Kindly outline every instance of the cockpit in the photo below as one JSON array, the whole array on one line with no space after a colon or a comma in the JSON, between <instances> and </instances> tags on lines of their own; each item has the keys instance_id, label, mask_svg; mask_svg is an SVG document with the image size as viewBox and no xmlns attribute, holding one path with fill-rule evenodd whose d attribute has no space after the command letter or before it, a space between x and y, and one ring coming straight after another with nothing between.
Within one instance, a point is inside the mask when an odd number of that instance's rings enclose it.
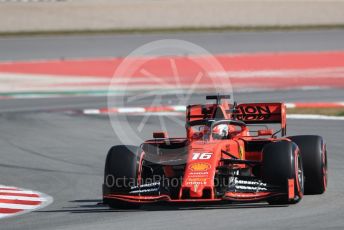
<instances>
[{"instance_id":1,"label":"cockpit","mask_svg":"<svg viewBox=\"0 0 344 230\"><path fill-rule=\"evenodd\" d=\"M187 122L186 126L188 133L188 138L195 140L212 140L210 139L217 140L230 139L234 136L241 134L247 136L248 130L245 123L241 121L225 119L218 120L210 119L201 119L203 120L198 120Z\"/></svg>"}]
</instances>

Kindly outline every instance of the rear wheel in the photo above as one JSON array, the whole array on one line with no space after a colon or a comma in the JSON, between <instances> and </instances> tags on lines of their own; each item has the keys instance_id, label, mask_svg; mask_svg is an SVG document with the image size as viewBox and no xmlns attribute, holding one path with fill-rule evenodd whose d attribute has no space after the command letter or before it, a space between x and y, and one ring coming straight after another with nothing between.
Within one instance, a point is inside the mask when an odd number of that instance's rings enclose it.
<instances>
[{"instance_id":1,"label":"rear wheel","mask_svg":"<svg viewBox=\"0 0 344 230\"><path fill-rule=\"evenodd\" d=\"M137 183L137 175L139 168L139 153L140 155L139 147L127 145L119 145L117 146L113 146L109 151L106 159L105 168L103 190L103 203L108 204L112 208L138 208L140 205L114 199L104 197L110 193L121 194L125 195L129 193L131 186L135 186Z\"/></svg>"},{"instance_id":2,"label":"rear wheel","mask_svg":"<svg viewBox=\"0 0 344 230\"><path fill-rule=\"evenodd\" d=\"M294 143L286 141L280 141L271 143L265 146L263 150L263 179L266 183L280 187L282 194L268 199L269 204L293 204L299 202L302 198L304 190L304 177L303 173L302 160L301 156L297 147ZM289 181L293 181L293 187L291 192L289 186ZM295 194L291 198L289 197L290 193Z\"/></svg>"},{"instance_id":3,"label":"rear wheel","mask_svg":"<svg viewBox=\"0 0 344 230\"><path fill-rule=\"evenodd\" d=\"M297 144L300 150L303 162L304 171L305 177L305 194L323 194L326 190L328 178L327 167L327 153L326 146L322 138L323 137L312 135L301 135L299 136L295 136L287 137L292 141Z\"/></svg>"}]
</instances>

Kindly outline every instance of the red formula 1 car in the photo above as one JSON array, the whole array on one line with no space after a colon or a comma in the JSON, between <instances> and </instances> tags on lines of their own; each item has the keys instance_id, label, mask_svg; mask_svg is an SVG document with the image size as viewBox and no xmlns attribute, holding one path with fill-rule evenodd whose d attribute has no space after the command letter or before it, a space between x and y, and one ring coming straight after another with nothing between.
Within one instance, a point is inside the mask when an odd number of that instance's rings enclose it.
<instances>
[{"instance_id":1,"label":"red formula 1 car","mask_svg":"<svg viewBox=\"0 0 344 230\"><path fill-rule=\"evenodd\" d=\"M327 157L326 146L321 136L312 135L292 136L286 137L286 111L284 103L260 103L228 104L228 95L207 96L207 100L216 100L216 103L201 105L188 105L186 113L186 138L168 138L165 132L156 132L152 134L154 139L145 141L140 147L120 145L112 147L107 155L103 188L103 201L111 207L136 207L143 203L160 202L208 202L239 201L248 202L265 200L270 204L293 204L299 202L305 194L321 194L325 192L327 184ZM279 131L275 132L265 124L281 124ZM276 137L279 132L281 137Z\"/></svg>"}]
</instances>

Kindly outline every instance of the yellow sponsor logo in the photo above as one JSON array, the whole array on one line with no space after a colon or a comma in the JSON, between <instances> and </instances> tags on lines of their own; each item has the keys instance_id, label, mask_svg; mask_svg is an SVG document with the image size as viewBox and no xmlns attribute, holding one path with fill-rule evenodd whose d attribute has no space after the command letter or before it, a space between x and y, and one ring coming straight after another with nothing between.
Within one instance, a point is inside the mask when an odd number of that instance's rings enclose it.
<instances>
[{"instance_id":1,"label":"yellow sponsor logo","mask_svg":"<svg viewBox=\"0 0 344 230\"><path fill-rule=\"evenodd\" d=\"M206 171L211 168L211 165L207 163L194 163L190 165L189 168L193 171Z\"/></svg>"}]
</instances>

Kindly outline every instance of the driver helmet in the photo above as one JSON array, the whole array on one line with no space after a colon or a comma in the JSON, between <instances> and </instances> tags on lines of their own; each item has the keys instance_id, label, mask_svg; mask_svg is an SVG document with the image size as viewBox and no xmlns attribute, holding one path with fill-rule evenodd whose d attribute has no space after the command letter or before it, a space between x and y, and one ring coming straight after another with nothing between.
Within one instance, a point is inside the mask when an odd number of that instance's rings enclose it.
<instances>
[{"instance_id":1,"label":"driver helmet","mask_svg":"<svg viewBox=\"0 0 344 230\"><path fill-rule=\"evenodd\" d=\"M213 137L217 139L222 139L228 136L229 132L229 129L227 124L221 124L214 127L213 132Z\"/></svg>"}]
</instances>

